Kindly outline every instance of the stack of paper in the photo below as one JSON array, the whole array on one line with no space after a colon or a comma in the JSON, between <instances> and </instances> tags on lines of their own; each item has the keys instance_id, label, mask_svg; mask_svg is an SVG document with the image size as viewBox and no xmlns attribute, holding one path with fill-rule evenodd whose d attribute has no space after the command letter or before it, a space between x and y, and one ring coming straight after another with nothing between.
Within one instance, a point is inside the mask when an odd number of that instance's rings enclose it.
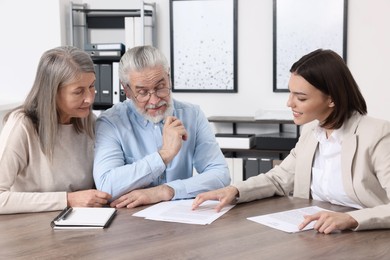
<instances>
[{"instance_id":1,"label":"stack of paper","mask_svg":"<svg viewBox=\"0 0 390 260\"><path fill-rule=\"evenodd\" d=\"M255 135L253 134L229 134L217 133L216 136L216 140L221 148L224 149L249 149L255 146Z\"/></svg>"},{"instance_id":2,"label":"stack of paper","mask_svg":"<svg viewBox=\"0 0 390 260\"><path fill-rule=\"evenodd\" d=\"M231 209L235 205L230 205L225 207L218 213L216 212L215 207L220 201L206 201L195 210L191 208L193 202L193 198L189 200L185 200L169 201L159 203L155 205L149 207L134 214L132 216L141 217L151 220L174 222L190 224L196 224L203 225L210 224Z\"/></svg>"},{"instance_id":3,"label":"stack of paper","mask_svg":"<svg viewBox=\"0 0 390 260\"><path fill-rule=\"evenodd\" d=\"M297 227L304 221L304 215L311 215L323 210L327 210L316 206L307 207L291 210L285 211L269 214L247 218L249 220L277 229L290 233L293 233L313 229L315 221L310 223L304 228L301 230Z\"/></svg>"}]
</instances>

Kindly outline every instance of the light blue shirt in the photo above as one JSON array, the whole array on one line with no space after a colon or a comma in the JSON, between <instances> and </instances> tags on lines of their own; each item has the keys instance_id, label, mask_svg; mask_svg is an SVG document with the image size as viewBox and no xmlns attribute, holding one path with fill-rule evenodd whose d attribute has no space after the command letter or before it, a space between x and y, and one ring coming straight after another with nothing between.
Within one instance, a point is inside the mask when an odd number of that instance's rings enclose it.
<instances>
[{"instance_id":1,"label":"light blue shirt","mask_svg":"<svg viewBox=\"0 0 390 260\"><path fill-rule=\"evenodd\" d=\"M157 186L165 183L174 189L175 193L173 199L193 198L199 193L224 187L230 184L230 177L226 161L216 141L214 134L206 117L197 105L177 101L173 101L174 109L173 114L183 122L188 134L188 139L184 141L179 152L171 162L166 166L158 152L162 146L162 134L163 122L153 124L137 112L132 100L126 100L103 112L96 121L96 134L94 168L93 172L96 188L111 194L114 200L124 194L136 189ZM199 174L193 176L193 167Z\"/></svg>"}]
</instances>

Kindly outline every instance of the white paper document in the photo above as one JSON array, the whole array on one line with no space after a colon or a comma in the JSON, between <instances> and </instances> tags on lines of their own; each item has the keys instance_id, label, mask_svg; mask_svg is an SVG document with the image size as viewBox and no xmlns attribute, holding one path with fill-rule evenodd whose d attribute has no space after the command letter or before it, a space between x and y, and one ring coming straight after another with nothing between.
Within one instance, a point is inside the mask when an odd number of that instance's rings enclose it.
<instances>
[{"instance_id":1,"label":"white paper document","mask_svg":"<svg viewBox=\"0 0 390 260\"><path fill-rule=\"evenodd\" d=\"M193 198L188 200L181 200L161 202L145 209L135 213L133 216L140 217L151 220L174 222L190 224L196 224L203 225L210 224L235 206L233 205L229 205L224 207L220 212L216 212L215 207L220 201L206 201L195 210L192 209Z\"/></svg>"},{"instance_id":2,"label":"white paper document","mask_svg":"<svg viewBox=\"0 0 390 260\"><path fill-rule=\"evenodd\" d=\"M313 229L315 221L310 223L303 229L299 231L298 227L304 220L304 215L311 215L323 210L327 210L316 206L306 207L297 209L280 212L264 215L257 216L248 218L247 219L273 228L287 232L292 233Z\"/></svg>"}]
</instances>

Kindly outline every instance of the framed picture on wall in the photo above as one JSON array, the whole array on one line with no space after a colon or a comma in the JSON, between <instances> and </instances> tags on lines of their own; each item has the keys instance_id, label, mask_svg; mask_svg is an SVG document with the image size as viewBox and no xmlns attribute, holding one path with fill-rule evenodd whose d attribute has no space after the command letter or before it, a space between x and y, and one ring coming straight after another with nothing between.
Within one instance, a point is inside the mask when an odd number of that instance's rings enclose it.
<instances>
[{"instance_id":1,"label":"framed picture on wall","mask_svg":"<svg viewBox=\"0 0 390 260\"><path fill-rule=\"evenodd\" d=\"M293 63L306 54L320 48L333 50L346 60L347 32L347 14L348 0L273 0L273 92L288 92L289 71Z\"/></svg>"},{"instance_id":2,"label":"framed picture on wall","mask_svg":"<svg viewBox=\"0 0 390 260\"><path fill-rule=\"evenodd\" d=\"M172 92L212 92L216 93L221 92L233 93L237 92L237 0L170 0L171 62Z\"/></svg>"}]
</instances>

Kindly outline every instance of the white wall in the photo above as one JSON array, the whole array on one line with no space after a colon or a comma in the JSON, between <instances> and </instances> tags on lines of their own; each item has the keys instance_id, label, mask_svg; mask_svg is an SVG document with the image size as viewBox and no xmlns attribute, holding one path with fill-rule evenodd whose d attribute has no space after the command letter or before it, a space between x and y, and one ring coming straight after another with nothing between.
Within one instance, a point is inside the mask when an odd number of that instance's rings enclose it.
<instances>
[{"instance_id":1,"label":"white wall","mask_svg":"<svg viewBox=\"0 0 390 260\"><path fill-rule=\"evenodd\" d=\"M173 93L174 97L181 100L199 104L205 112L207 116L216 115L244 115L253 116L256 110L261 109L286 109L285 105L287 96L286 92L276 94L272 92L272 27L272 0L263 1L253 0L242 0L238 2L238 62L238 93ZM170 53L169 26L169 10L169 0L157 0L158 6L158 47L169 57Z\"/></svg>"},{"instance_id":2,"label":"white wall","mask_svg":"<svg viewBox=\"0 0 390 260\"><path fill-rule=\"evenodd\" d=\"M0 42L1 58L0 69L1 73L0 80L0 102L17 101L23 100L30 89L34 79L38 62L40 57L45 50L61 45L60 14L60 1L46 0L38 0L34 1L24 0L20 1L8 0L0 0L0 7L1 12L0 19L0 26L1 38Z\"/></svg>"},{"instance_id":3,"label":"white wall","mask_svg":"<svg viewBox=\"0 0 390 260\"><path fill-rule=\"evenodd\" d=\"M348 65L361 89L367 103L369 114L381 118L390 120L390 84L389 80L390 58L390 1L386 0L350 0L349 13L348 52Z\"/></svg>"},{"instance_id":4,"label":"white wall","mask_svg":"<svg viewBox=\"0 0 390 260\"><path fill-rule=\"evenodd\" d=\"M232 94L174 93L174 98L200 104L207 116L216 115L253 115L257 109L284 109L288 93L272 93L272 0L240 0L238 8L238 93ZM67 4L69 0L51 0L25 1L0 0L0 7L1 12L0 21L0 28L2 35L0 46L3 52L1 67L0 88L1 93L0 100L19 100L24 98L31 86L39 58L43 51L66 42L64 31L68 24L63 16L67 11ZM390 22L390 0L349 0L348 39L348 64L362 90L368 104L369 114L390 120L390 102L387 102L390 92L387 79L390 59L390 53L388 49L390 45L390 31L388 26ZM157 45L166 55L169 60L170 55L169 12L169 0L154 0L157 4ZM124 7L124 3L134 4L135 0L114 0L110 1L86 0L85 2L105 3L107 8ZM62 15L60 20L59 9Z\"/></svg>"},{"instance_id":5,"label":"white wall","mask_svg":"<svg viewBox=\"0 0 390 260\"><path fill-rule=\"evenodd\" d=\"M253 115L257 109L286 109L287 93L272 93L272 86L272 7L272 0L240 0L238 6L238 94L173 93L176 98L199 104L208 116L215 115ZM390 31L389 27L390 21L390 0L349 0L348 17L348 33L347 62L365 97L370 115L390 120L390 85L388 79L390 64ZM170 52L169 45L169 15L169 0L157 0L159 7L158 19L159 27L159 46L168 56Z\"/></svg>"},{"instance_id":6,"label":"white wall","mask_svg":"<svg viewBox=\"0 0 390 260\"><path fill-rule=\"evenodd\" d=\"M37 64L42 53L48 49L62 44L61 39L62 30L60 30L60 1L46 0L38 0L34 1L24 0L20 1L6 0L0 0L0 30L1 34L0 47L1 52L0 75L0 132L2 128L3 117L7 111L21 104L31 87L35 76Z\"/></svg>"}]
</instances>

